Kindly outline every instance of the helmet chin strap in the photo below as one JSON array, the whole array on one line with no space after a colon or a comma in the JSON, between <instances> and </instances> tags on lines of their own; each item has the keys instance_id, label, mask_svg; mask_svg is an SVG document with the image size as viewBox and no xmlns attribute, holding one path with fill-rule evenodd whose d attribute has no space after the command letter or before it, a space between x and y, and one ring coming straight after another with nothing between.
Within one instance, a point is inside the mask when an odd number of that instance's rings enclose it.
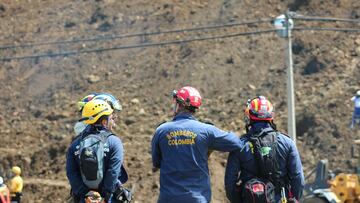
<instances>
[{"instance_id":1,"label":"helmet chin strap","mask_svg":"<svg viewBox=\"0 0 360 203\"><path fill-rule=\"evenodd\" d=\"M106 121L106 125L103 126L108 130L112 131L113 127L115 127L116 123L115 125L115 122L111 122L110 116L108 116Z\"/></svg>"},{"instance_id":2,"label":"helmet chin strap","mask_svg":"<svg viewBox=\"0 0 360 203\"><path fill-rule=\"evenodd\" d=\"M173 110L174 116L178 113L178 109L180 108L178 108L179 106L179 105L176 101L173 105Z\"/></svg>"},{"instance_id":3,"label":"helmet chin strap","mask_svg":"<svg viewBox=\"0 0 360 203\"><path fill-rule=\"evenodd\" d=\"M246 133L248 133L250 129L251 125L250 127L250 124L246 124L245 127Z\"/></svg>"}]
</instances>

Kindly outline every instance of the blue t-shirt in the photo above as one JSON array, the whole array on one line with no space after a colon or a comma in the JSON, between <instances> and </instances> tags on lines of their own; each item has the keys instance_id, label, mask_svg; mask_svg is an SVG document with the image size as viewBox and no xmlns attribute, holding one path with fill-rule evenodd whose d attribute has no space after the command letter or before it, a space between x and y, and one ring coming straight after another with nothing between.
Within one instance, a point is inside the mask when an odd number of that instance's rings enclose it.
<instances>
[{"instance_id":1,"label":"blue t-shirt","mask_svg":"<svg viewBox=\"0 0 360 203\"><path fill-rule=\"evenodd\" d=\"M204 203L210 202L211 198L210 180L208 166L208 153L210 150L229 151L238 150L241 148L238 136L233 133L223 131L212 125L200 122L194 118L190 113L180 113L174 117L172 121L162 124L157 128L152 141L152 156L153 166L160 169L160 195L157 203L180 203L184 202L189 203L195 202Z\"/></svg>"}]
</instances>

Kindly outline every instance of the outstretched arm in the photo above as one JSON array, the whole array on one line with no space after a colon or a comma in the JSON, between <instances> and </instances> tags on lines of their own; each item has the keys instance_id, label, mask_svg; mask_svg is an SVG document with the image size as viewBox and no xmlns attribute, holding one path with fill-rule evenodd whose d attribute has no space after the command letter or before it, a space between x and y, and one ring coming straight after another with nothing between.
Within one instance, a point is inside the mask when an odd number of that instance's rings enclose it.
<instances>
[{"instance_id":1,"label":"outstretched arm","mask_svg":"<svg viewBox=\"0 0 360 203\"><path fill-rule=\"evenodd\" d=\"M231 132L228 132L221 130L214 126L210 126L212 127L208 128L208 133L210 137L209 142L209 149L212 150L217 150L221 151L230 152L236 150L240 150L242 145L241 144L239 137L235 134Z\"/></svg>"}]
</instances>

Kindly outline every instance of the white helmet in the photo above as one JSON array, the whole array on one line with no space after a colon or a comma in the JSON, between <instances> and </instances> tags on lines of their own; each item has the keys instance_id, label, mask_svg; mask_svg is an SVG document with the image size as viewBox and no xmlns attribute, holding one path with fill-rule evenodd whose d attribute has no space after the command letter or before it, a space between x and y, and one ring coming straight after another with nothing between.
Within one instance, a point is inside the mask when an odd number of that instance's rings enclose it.
<instances>
[{"instance_id":1,"label":"white helmet","mask_svg":"<svg viewBox=\"0 0 360 203\"><path fill-rule=\"evenodd\" d=\"M4 184L3 183L3 179L0 175L0 185Z\"/></svg>"},{"instance_id":2,"label":"white helmet","mask_svg":"<svg viewBox=\"0 0 360 203\"><path fill-rule=\"evenodd\" d=\"M359 89L356 93L357 96L360 96L360 91Z\"/></svg>"}]
</instances>

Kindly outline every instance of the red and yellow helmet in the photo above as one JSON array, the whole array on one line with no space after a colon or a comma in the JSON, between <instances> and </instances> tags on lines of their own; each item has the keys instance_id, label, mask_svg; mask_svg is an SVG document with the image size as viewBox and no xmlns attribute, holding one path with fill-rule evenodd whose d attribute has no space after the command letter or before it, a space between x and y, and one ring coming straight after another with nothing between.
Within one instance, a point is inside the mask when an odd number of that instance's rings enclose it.
<instances>
[{"instance_id":1,"label":"red and yellow helmet","mask_svg":"<svg viewBox=\"0 0 360 203\"><path fill-rule=\"evenodd\" d=\"M244 112L246 117L250 119L250 120L259 121L269 121L273 120L274 116L274 108L271 102L263 96L258 96L257 98L251 99L248 100L246 108Z\"/></svg>"},{"instance_id":2,"label":"red and yellow helmet","mask_svg":"<svg viewBox=\"0 0 360 203\"><path fill-rule=\"evenodd\" d=\"M178 90L174 90L173 93L173 97L177 103L179 103L186 107L191 107L198 108L200 107L202 102L202 98L199 92L196 88L188 86L184 86L186 87L183 87Z\"/></svg>"}]
</instances>

